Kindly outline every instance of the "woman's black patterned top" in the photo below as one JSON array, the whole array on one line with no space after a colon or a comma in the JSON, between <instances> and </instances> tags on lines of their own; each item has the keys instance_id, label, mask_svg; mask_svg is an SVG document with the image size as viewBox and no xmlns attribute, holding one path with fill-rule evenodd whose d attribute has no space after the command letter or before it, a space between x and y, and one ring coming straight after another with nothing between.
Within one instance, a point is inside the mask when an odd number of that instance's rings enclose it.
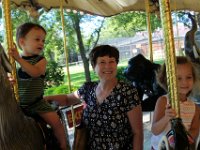
<instances>
[{"instance_id":1,"label":"woman's black patterned top","mask_svg":"<svg viewBox=\"0 0 200 150\"><path fill-rule=\"evenodd\" d=\"M140 104L140 101L135 87L126 83L120 81L114 88L108 97L100 104L97 103L96 95L95 93L98 83L99 82L88 82L83 85L78 91L79 96L84 100L86 104L86 108L84 110L83 117L83 121L89 130L89 138L88 145L90 150L132 150L133 137L132 132L131 126L130 126L127 114L128 111Z\"/></svg>"}]
</instances>

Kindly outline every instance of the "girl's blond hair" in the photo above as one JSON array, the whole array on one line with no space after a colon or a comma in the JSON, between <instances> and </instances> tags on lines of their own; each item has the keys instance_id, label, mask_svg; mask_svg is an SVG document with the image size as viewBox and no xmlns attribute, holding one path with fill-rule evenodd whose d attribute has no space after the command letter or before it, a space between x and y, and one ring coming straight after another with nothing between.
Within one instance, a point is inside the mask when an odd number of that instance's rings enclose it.
<instances>
[{"instance_id":1,"label":"girl's blond hair","mask_svg":"<svg viewBox=\"0 0 200 150\"><path fill-rule=\"evenodd\" d=\"M177 63L177 65L182 64L190 64L192 68L192 73L194 81L194 85L192 91L188 94L196 95L194 94L198 92L196 91L199 91L200 87L198 86L200 86L200 82L199 78L200 74L198 70L199 70L200 66L197 64L192 63L187 57L183 56L178 56L176 57ZM157 80L159 85L166 91L168 91L167 78L166 67L165 63L164 63L161 68L157 73Z\"/></svg>"}]
</instances>

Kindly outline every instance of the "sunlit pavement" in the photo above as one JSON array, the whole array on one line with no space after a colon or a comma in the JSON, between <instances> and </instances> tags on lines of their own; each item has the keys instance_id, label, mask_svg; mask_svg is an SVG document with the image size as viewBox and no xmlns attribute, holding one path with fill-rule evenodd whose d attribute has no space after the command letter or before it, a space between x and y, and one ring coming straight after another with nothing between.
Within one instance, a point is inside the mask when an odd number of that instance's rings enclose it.
<instances>
[{"instance_id":1,"label":"sunlit pavement","mask_svg":"<svg viewBox=\"0 0 200 150\"><path fill-rule=\"evenodd\" d=\"M151 119L153 115L153 113L147 112L143 112L143 121L144 135L144 150L150 150L151 148L151 141L150 143L151 135L152 135L151 132L151 120L153 119Z\"/></svg>"}]
</instances>

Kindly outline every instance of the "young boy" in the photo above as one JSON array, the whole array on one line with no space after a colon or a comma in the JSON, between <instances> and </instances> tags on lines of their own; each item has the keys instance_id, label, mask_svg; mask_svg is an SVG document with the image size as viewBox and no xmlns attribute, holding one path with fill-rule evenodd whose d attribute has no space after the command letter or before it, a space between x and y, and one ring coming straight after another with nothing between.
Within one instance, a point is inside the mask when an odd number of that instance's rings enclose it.
<instances>
[{"instance_id":1,"label":"young boy","mask_svg":"<svg viewBox=\"0 0 200 150\"><path fill-rule=\"evenodd\" d=\"M37 24L31 23L25 23L18 27L16 37L17 43L19 48L23 50L22 56L20 56L16 48L13 48L9 54L18 62L21 67L17 71L19 92L20 106L30 115L38 114L40 116L53 128L54 133L60 144L60 148L63 150L66 150L66 140L65 135L64 128L60 121L59 117L55 111L51 107L43 98L44 88L44 81L46 69L47 62L45 58L40 55L43 50L44 46L46 33L45 29L41 26Z\"/></svg>"}]
</instances>

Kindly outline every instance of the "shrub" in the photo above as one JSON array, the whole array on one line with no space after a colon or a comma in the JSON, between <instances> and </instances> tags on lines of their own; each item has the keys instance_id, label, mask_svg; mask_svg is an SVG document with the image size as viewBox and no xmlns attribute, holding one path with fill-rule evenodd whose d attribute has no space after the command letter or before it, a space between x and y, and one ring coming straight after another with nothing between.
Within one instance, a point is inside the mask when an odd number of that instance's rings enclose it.
<instances>
[{"instance_id":1,"label":"shrub","mask_svg":"<svg viewBox=\"0 0 200 150\"><path fill-rule=\"evenodd\" d=\"M55 86L59 86L59 85L63 84L63 80L64 76L63 68L60 66L54 61L49 61L47 67L46 71L45 86L47 88Z\"/></svg>"},{"instance_id":2,"label":"shrub","mask_svg":"<svg viewBox=\"0 0 200 150\"><path fill-rule=\"evenodd\" d=\"M117 78L120 80L127 82L129 82L124 75L124 73L125 67L118 67L117 74Z\"/></svg>"}]
</instances>

